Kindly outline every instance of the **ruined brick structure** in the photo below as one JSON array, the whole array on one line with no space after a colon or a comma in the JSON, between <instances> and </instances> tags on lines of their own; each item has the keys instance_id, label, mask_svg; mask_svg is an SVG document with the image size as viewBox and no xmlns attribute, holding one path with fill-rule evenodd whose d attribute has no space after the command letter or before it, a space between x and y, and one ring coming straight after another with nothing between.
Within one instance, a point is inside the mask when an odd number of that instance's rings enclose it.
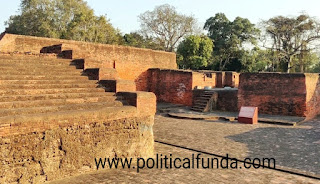
<instances>
[{"instance_id":1,"label":"ruined brick structure","mask_svg":"<svg viewBox=\"0 0 320 184\"><path fill-rule=\"evenodd\" d=\"M136 67L145 55L150 55L149 65L160 63L161 58L169 58L168 62L172 61L175 67L175 60L170 59L173 54L149 50L79 42L5 34L0 42L0 151L0 183L40 183L88 171L95 170L95 158L132 157L148 157L153 156L153 129L154 115L156 111L156 97L153 93L143 92L137 92L134 80L128 81L119 77L124 75L123 70L107 67L103 68L89 68L99 62L85 58L75 58L77 51L88 54L87 58L95 56L99 57L100 50L105 50L104 54L112 54L113 58L109 55L104 59L120 58L128 63L125 69ZM146 80L141 75L145 70L142 66L134 71L127 73L126 78ZM103 82L99 84L99 76L106 77L115 83L108 88L115 89L107 93ZM69 43L76 50L62 50L65 42ZM137 80L137 87L141 83ZM62 57L68 59L56 59ZM105 75L100 71L106 71ZM121 66L120 60L117 65ZM92 77L98 74L97 78Z\"/></svg>"},{"instance_id":2,"label":"ruined brick structure","mask_svg":"<svg viewBox=\"0 0 320 184\"><path fill-rule=\"evenodd\" d=\"M214 99L214 110L238 111L241 106L257 106L260 113L299 116L311 118L320 113L320 89L319 74L240 73L232 72L200 71L177 70L176 55L172 53L120 46L55 39L7 34L1 34L0 39L0 129L0 183L10 182L37 183L65 177L94 169L94 157L145 157L153 155L153 123L156 110L156 101L187 105L192 106L196 101L202 103L201 95L205 95L204 108L208 107L207 103L208 99Z\"/></svg>"}]
</instances>

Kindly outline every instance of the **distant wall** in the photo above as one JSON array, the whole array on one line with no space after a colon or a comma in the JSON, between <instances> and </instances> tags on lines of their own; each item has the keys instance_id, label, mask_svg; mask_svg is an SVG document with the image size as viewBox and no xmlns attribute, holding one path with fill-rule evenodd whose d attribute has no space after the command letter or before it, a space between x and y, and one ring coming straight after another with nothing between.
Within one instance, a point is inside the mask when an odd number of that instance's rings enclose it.
<instances>
[{"instance_id":1,"label":"distant wall","mask_svg":"<svg viewBox=\"0 0 320 184\"><path fill-rule=\"evenodd\" d=\"M137 90L147 90L147 70L150 68L160 68L175 69L177 68L176 59L176 55L173 53L153 50L122 46L102 44L83 42L68 40L57 39L37 37L8 34L5 34L0 42L0 51L5 52L12 52L16 51L23 52L40 53L40 50L48 46L62 44L61 49L64 50L72 50L72 59L85 59L85 68L115 68L117 71L121 79L131 80L135 81Z\"/></svg>"},{"instance_id":2,"label":"distant wall","mask_svg":"<svg viewBox=\"0 0 320 184\"><path fill-rule=\"evenodd\" d=\"M240 73L230 71L226 71L224 72L220 71L202 70L197 70L197 72L204 73L208 76L212 76L215 80L215 87L220 88L222 88L226 86L230 87L237 88L239 84L239 77Z\"/></svg>"},{"instance_id":3,"label":"distant wall","mask_svg":"<svg viewBox=\"0 0 320 184\"><path fill-rule=\"evenodd\" d=\"M257 106L259 109L259 113L270 114L286 115L299 116L307 116L306 95L305 74L291 74L269 73L242 73L240 76L240 81L238 95L238 108L240 109L241 106Z\"/></svg>"},{"instance_id":4,"label":"distant wall","mask_svg":"<svg viewBox=\"0 0 320 184\"><path fill-rule=\"evenodd\" d=\"M188 106L192 106L192 90L197 86L202 86L200 87L209 86L215 87L215 77L209 77L202 73L195 72L187 70L175 70L154 68L148 70L148 91L156 94L158 101L171 103L187 105Z\"/></svg>"}]
</instances>

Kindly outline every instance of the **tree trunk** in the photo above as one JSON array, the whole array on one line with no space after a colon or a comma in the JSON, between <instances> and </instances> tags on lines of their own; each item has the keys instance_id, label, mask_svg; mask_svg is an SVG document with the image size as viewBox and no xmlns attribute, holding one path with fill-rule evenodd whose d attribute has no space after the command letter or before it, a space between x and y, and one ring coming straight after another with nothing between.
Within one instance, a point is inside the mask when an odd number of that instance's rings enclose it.
<instances>
[{"instance_id":1,"label":"tree trunk","mask_svg":"<svg viewBox=\"0 0 320 184\"><path fill-rule=\"evenodd\" d=\"M292 56L289 56L288 60L287 69L287 73L290 73L291 69Z\"/></svg>"}]
</instances>

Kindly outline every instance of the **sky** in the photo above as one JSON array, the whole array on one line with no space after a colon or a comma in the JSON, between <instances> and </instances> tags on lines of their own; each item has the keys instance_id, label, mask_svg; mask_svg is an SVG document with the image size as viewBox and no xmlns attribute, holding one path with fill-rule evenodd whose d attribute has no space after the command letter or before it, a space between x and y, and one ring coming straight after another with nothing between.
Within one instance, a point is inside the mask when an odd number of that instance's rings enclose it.
<instances>
[{"instance_id":1,"label":"sky","mask_svg":"<svg viewBox=\"0 0 320 184\"><path fill-rule=\"evenodd\" d=\"M207 19L213 16L217 13L223 13L232 21L235 17L239 16L243 18L248 18L252 23L257 24L262 20L266 20L272 17L280 15L287 16L296 16L303 11L314 17L320 18L320 0L237 0L133 0L87 0L89 6L94 9L96 15L106 15L114 27L118 28L123 33L128 33L139 30L140 24L137 16L149 10L153 10L157 5L168 4L175 6L178 12L187 15L193 15L198 21L200 27L202 27ZM4 23L11 15L18 14L19 6L21 0L11 0L4 4L3 2L0 8L0 33L6 29Z\"/></svg>"}]
</instances>

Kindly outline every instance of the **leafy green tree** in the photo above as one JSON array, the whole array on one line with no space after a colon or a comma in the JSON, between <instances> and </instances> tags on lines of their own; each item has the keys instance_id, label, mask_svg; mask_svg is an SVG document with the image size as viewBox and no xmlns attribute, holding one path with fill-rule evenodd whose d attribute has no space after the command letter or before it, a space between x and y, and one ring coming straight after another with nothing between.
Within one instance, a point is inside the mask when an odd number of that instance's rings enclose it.
<instances>
[{"instance_id":1,"label":"leafy green tree","mask_svg":"<svg viewBox=\"0 0 320 184\"><path fill-rule=\"evenodd\" d=\"M200 69L206 67L212 56L213 48L213 43L211 39L206 36L198 36L192 35L187 37L180 43L178 47L177 52L178 57L177 58L179 67L185 69Z\"/></svg>"},{"instance_id":2,"label":"leafy green tree","mask_svg":"<svg viewBox=\"0 0 320 184\"><path fill-rule=\"evenodd\" d=\"M273 69L276 58L275 57L273 54L272 50L263 50L257 47L254 47L252 50L248 51L244 51L243 55L242 53L241 62L242 66L241 71L244 72L253 72L270 71L274 71Z\"/></svg>"},{"instance_id":3,"label":"leafy green tree","mask_svg":"<svg viewBox=\"0 0 320 184\"><path fill-rule=\"evenodd\" d=\"M294 64L294 60L298 57L302 57L307 56L310 51L311 51L313 46L311 44L320 38L320 29L319 22L309 16L305 14L303 14L296 17L289 17L279 16L271 18L268 20L263 22L265 29L265 38L266 43L273 43L268 48L273 50L277 55L279 59L279 65L283 66L282 71L289 72L296 67ZM303 73L304 70L302 62L303 62L303 57L300 61L300 69Z\"/></svg>"},{"instance_id":4,"label":"leafy green tree","mask_svg":"<svg viewBox=\"0 0 320 184\"><path fill-rule=\"evenodd\" d=\"M166 4L164 5L158 6L152 11L148 11L140 15L139 18L140 19L142 32L149 37L155 38L157 42L163 46L166 51L172 52L175 48L179 41L184 37L191 34L195 30L196 22L195 18L192 16L188 16L180 14L176 11L175 7Z\"/></svg>"},{"instance_id":5,"label":"leafy green tree","mask_svg":"<svg viewBox=\"0 0 320 184\"><path fill-rule=\"evenodd\" d=\"M152 38L145 36L142 35L137 32L133 32L129 34L125 34L123 37L124 41L124 45L132 46L134 47L145 48L157 50L164 50L163 46L162 46L159 44Z\"/></svg>"},{"instance_id":6,"label":"leafy green tree","mask_svg":"<svg viewBox=\"0 0 320 184\"><path fill-rule=\"evenodd\" d=\"M11 16L6 23L7 25L6 32L16 34L36 36L56 38L71 39L75 40L105 43L110 43L112 44L117 43L122 39L118 30L114 29L105 16L95 16L93 10L89 7L85 1L81 0L22 0L20 6L20 15Z\"/></svg>"},{"instance_id":7,"label":"leafy green tree","mask_svg":"<svg viewBox=\"0 0 320 184\"><path fill-rule=\"evenodd\" d=\"M248 43L255 45L257 39L255 38L259 35L260 31L259 29L255 28L255 25L251 23L248 19L238 17L233 21L228 20L224 13L217 13L214 17L210 17L206 22L203 28L208 31L208 35L214 42L215 46L213 50L213 55L214 59L217 63L219 71L225 70L227 65L231 62L240 59L241 55L244 45Z\"/></svg>"}]
</instances>

